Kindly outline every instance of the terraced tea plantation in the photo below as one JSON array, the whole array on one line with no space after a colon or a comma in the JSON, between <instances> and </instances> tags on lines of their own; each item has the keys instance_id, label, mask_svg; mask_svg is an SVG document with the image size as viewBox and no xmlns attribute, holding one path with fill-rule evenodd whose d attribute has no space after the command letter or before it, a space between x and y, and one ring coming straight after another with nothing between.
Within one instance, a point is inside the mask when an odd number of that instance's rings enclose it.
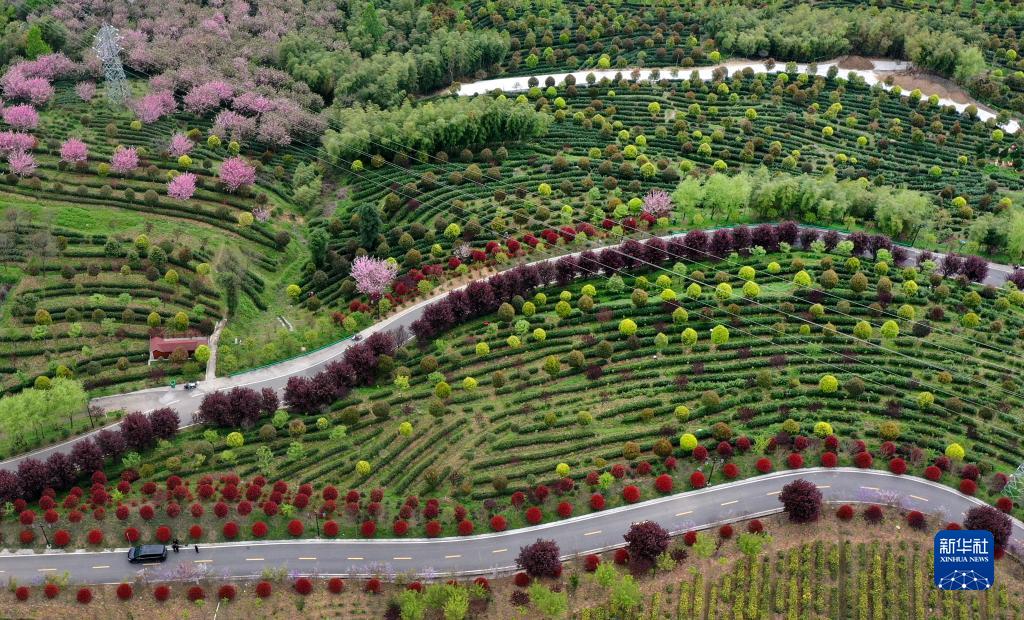
<instances>
[{"instance_id":1,"label":"terraced tea plantation","mask_svg":"<svg viewBox=\"0 0 1024 620\"><path fill-rule=\"evenodd\" d=\"M876 544L819 541L759 556L733 561L730 569L716 579L706 579L703 574L690 575L678 582L666 585L662 590L646 596L635 617L692 619L759 618L915 618L932 617L955 618L1012 618L1019 614L1023 604L1009 574L993 589L964 596L962 592L942 592L931 584L933 558L929 547L919 541ZM619 617L621 611L610 603L604 606L584 610L577 616L582 620L599 620Z\"/></svg>"},{"instance_id":2,"label":"terraced tea plantation","mask_svg":"<svg viewBox=\"0 0 1024 620\"><path fill-rule=\"evenodd\" d=\"M357 390L321 415L277 414L264 425L222 436L214 429L183 431L175 441L131 463L148 479L232 470L244 479L254 476L376 491L368 518L356 492L352 510L338 516L341 532L355 533L365 519L388 522L400 513L406 527L423 525L433 517L410 510L405 496L446 497L439 511L457 516L436 526L452 533L465 517L480 523L500 514L508 527L634 501L677 490L788 467L820 464L871 466L930 477L993 501L1024 453L1018 441L1021 361L1015 353L1024 325L1022 293L1011 289L979 289L940 277L931 261L899 267L884 249L875 264L849 257L844 245L832 255L801 251L729 257L716 263L679 263L671 270L580 281L503 305L499 312L457 327L421 349L401 348L380 370L379 387ZM528 497L538 510L521 510Z\"/></svg>"},{"instance_id":3,"label":"terraced tea plantation","mask_svg":"<svg viewBox=\"0 0 1024 620\"><path fill-rule=\"evenodd\" d=\"M81 101L70 84L59 82L54 105L40 113L32 155L36 167L27 175L8 174L0 188L0 237L2 296L7 299L0 336L0 391L16 391L32 385L38 377L75 376L94 393L116 386L117 391L203 376L199 363L179 361L148 367L150 335L212 334L216 323L233 313L220 360L223 373L297 353L302 345L317 346L339 334L326 320L321 326L305 311L293 310L284 290L306 250L290 243L296 224L303 222L289 182L300 160L295 149L276 154L268 151L257 161L256 186L227 192L218 179L217 168L240 148L219 140L207 142L211 121L181 112L144 125L100 103ZM263 329L278 314L288 314L307 339L279 338L271 351L263 347L275 341L274 329ZM184 171L195 175L196 189L186 201L167 196L168 179ZM137 159L126 173L111 169L120 147L134 147ZM69 138L82 142L83 153L63 150ZM169 148L188 151L180 157L169 153ZM179 143L170 148L173 135Z\"/></svg>"},{"instance_id":4,"label":"terraced tea plantation","mask_svg":"<svg viewBox=\"0 0 1024 620\"><path fill-rule=\"evenodd\" d=\"M712 223L788 218L847 228L873 228L922 246L1001 255L1007 250L1006 231L1011 206L1024 184L1000 158L1014 157L1002 130L929 103L929 99L907 98L850 79L789 73L757 75L748 72L709 82L664 80L655 82L605 81L591 85L538 85L520 99L554 116L546 137L533 143L463 151L456 157L425 155L420 164L377 139L369 144L360 172L351 176L353 204L381 203L384 216L392 223L371 253L392 255L411 270L455 255L462 262L517 255L520 244L558 240L555 232L569 230L596 238L660 224L641 218L642 199L652 188L675 192L675 206L661 226L705 226ZM832 205L829 186L804 191L798 200L769 197L763 203L696 192L683 180L691 171L712 169L733 174L765 167L772 171L868 181L873 186L897 185L926 194L934 206L901 209L894 222L875 213L875 198L851 204ZM342 209L330 223L331 245L344 255L367 243L358 235L362 213ZM324 299L349 299L353 290L337 269L316 283L309 277L302 284Z\"/></svg>"}]
</instances>

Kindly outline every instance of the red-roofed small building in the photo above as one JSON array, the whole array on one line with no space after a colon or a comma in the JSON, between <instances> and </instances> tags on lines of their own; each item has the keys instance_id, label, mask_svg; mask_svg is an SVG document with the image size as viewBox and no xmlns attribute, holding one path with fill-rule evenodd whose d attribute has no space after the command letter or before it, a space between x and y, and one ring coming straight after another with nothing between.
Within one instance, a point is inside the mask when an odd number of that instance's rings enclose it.
<instances>
[{"instance_id":1,"label":"red-roofed small building","mask_svg":"<svg viewBox=\"0 0 1024 620\"><path fill-rule=\"evenodd\" d=\"M149 349L150 353L149 363L159 359L168 359L175 350L182 349L187 353L190 358L194 356L195 350L201 345L209 345L209 340L206 336L173 338L165 338L157 336L151 336Z\"/></svg>"}]
</instances>

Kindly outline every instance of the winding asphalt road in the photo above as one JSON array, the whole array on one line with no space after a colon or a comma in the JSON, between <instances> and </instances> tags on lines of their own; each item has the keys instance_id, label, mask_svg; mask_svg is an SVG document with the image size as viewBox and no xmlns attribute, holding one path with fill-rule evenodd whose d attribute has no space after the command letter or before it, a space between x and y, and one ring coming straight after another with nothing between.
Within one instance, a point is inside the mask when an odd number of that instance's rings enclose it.
<instances>
[{"instance_id":1,"label":"winding asphalt road","mask_svg":"<svg viewBox=\"0 0 1024 620\"><path fill-rule=\"evenodd\" d=\"M299 357L240 374L199 382L199 388L187 393L183 388L160 387L97 398L90 403L107 411L118 410L147 412L168 406L178 412L182 426L192 425L194 416L204 396L211 392L245 386L258 390L269 387L281 393L291 375L313 376L332 361L339 359L354 342L356 338L349 338ZM364 338L379 331L396 331L404 328L407 332L413 323L422 316L424 309L430 304L441 299L452 291L446 291L407 308L363 330L357 337ZM70 453L75 443L94 435L103 429L98 430L0 462L0 469L15 470L21 461L29 457L44 460L55 452ZM1013 266L989 262L989 272L983 284L1001 286L1014 270ZM906 246L910 261L916 259L924 250ZM559 260L563 254L529 263L536 264ZM660 236L664 240L684 236L687 231ZM621 243L586 249L596 250L620 247ZM933 253L937 262L946 254ZM114 423L103 428L116 429L120 423ZM563 255L576 257L585 250ZM817 227L800 226L824 231ZM464 285L451 290L461 290ZM709 233L718 229L706 229Z\"/></svg>"},{"instance_id":2,"label":"winding asphalt road","mask_svg":"<svg viewBox=\"0 0 1024 620\"><path fill-rule=\"evenodd\" d=\"M985 503L951 488L919 478L852 468L812 468L774 473L527 528L467 537L431 539L305 540L225 543L200 546L199 554L188 548L177 554L170 553L166 563L146 566L128 564L125 548L96 552L0 553L0 579L16 578L20 584L44 580L46 573L67 573L73 581L84 583L119 583L144 574L150 581L188 579L207 574L221 578L257 578L265 568L285 568L293 573L356 577L392 577L398 574L414 574L424 577L488 575L493 576L512 572L520 548L540 538L557 541L564 558L624 546L623 536L630 523L651 519L676 534L773 514L782 510L777 497L783 486L799 477L816 483L826 502L887 504L907 510L916 509L930 515L931 526L936 529L951 521L961 522L968 509ZM1010 552L1017 554L1024 545L1024 524L1014 518Z\"/></svg>"}]
</instances>

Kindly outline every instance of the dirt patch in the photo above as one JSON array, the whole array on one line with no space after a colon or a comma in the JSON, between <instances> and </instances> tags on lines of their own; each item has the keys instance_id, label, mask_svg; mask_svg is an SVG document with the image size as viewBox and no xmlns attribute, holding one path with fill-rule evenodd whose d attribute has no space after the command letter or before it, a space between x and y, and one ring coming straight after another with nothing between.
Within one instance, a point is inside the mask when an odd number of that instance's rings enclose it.
<instances>
[{"instance_id":1,"label":"dirt patch","mask_svg":"<svg viewBox=\"0 0 1024 620\"><path fill-rule=\"evenodd\" d=\"M916 70L888 72L878 72L881 78L887 80L891 77L894 84L898 85L906 92L918 89L927 96L934 95L951 100L957 103L976 105L980 108L984 107L979 104L965 91L951 80L932 74Z\"/></svg>"},{"instance_id":2,"label":"dirt patch","mask_svg":"<svg viewBox=\"0 0 1024 620\"><path fill-rule=\"evenodd\" d=\"M838 59L837 65L840 69L849 70L870 70L874 69L874 64L869 58L855 55L848 55Z\"/></svg>"}]
</instances>

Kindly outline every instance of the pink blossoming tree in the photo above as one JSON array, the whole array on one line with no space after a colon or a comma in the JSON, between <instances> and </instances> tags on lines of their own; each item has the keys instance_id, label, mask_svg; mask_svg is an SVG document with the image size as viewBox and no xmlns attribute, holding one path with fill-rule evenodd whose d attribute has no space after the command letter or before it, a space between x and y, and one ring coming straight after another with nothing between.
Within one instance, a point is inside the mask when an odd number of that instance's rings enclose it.
<instances>
[{"instance_id":1,"label":"pink blossoming tree","mask_svg":"<svg viewBox=\"0 0 1024 620\"><path fill-rule=\"evenodd\" d=\"M356 287L358 291L368 296L373 303L377 303L389 289L392 282L396 276L398 270L396 265L387 261L369 256L359 256L352 262L351 275L356 282Z\"/></svg>"},{"instance_id":2,"label":"pink blossoming tree","mask_svg":"<svg viewBox=\"0 0 1024 620\"><path fill-rule=\"evenodd\" d=\"M224 161L221 166L219 172L219 178L229 192L236 192L241 188L255 183L255 168L247 162L244 158L236 156Z\"/></svg>"},{"instance_id":3,"label":"pink blossoming tree","mask_svg":"<svg viewBox=\"0 0 1024 620\"><path fill-rule=\"evenodd\" d=\"M133 103L133 108L140 121L147 124L155 122L164 116L173 113L177 106L172 93L168 91L160 91L162 92L150 93Z\"/></svg>"},{"instance_id":4,"label":"pink blossoming tree","mask_svg":"<svg viewBox=\"0 0 1024 620\"><path fill-rule=\"evenodd\" d=\"M169 143L168 150L169 155L173 158L177 158L190 152L193 147L193 143L186 135L179 133L175 133L172 137Z\"/></svg>"},{"instance_id":5,"label":"pink blossoming tree","mask_svg":"<svg viewBox=\"0 0 1024 620\"><path fill-rule=\"evenodd\" d=\"M0 154L8 154L18 151L30 151L35 147L36 141L35 137L29 134L6 131L0 133Z\"/></svg>"},{"instance_id":6,"label":"pink blossoming tree","mask_svg":"<svg viewBox=\"0 0 1024 620\"><path fill-rule=\"evenodd\" d=\"M87 81L76 83L75 90L76 95L84 102L90 102L95 95L96 89L95 83Z\"/></svg>"},{"instance_id":7,"label":"pink blossoming tree","mask_svg":"<svg viewBox=\"0 0 1024 620\"><path fill-rule=\"evenodd\" d=\"M234 89L228 83L221 81L211 81L194 87L187 92L183 100L186 110L194 114L201 115L208 113L219 107L222 101L231 98Z\"/></svg>"},{"instance_id":8,"label":"pink blossoming tree","mask_svg":"<svg viewBox=\"0 0 1024 620\"><path fill-rule=\"evenodd\" d=\"M74 165L85 163L88 157L88 148L85 142L76 138L70 138L61 145L60 156L62 161Z\"/></svg>"},{"instance_id":9,"label":"pink blossoming tree","mask_svg":"<svg viewBox=\"0 0 1024 620\"><path fill-rule=\"evenodd\" d=\"M11 172L18 176L25 177L30 176L37 166L33 156L23 151L18 151L8 155L8 161Z\"/></svg>"},{"instance_id":10,"label":"pink blossoming tree","mask_svg":"<svg viewBox=\"0 0 1024 620\"><path fill-rule=\"evenodd\" d=\"M649 192L644 198L643 211L648 214L656 218L667 217L671 214L673 207L672 200L668 193L663 190L656 189Z\"/></svg>"},{"instance_id":11,"label":"pink blossoming tree","mask_svg":"<svg viewBox=\"0 0 1024 620\"><path fill-rule=\"evenodd\" d=\"M2 109L2 113L3 121L15 129L23 131L33 129L37 127L39 119L38 114L33 106L26 104L21 104Z\"/></svg>"},{"instance_id":12,"label":"pink blossoming tree","mask_svg":"<svg viewBox=\"0 0 1024 620\"><path fill-rule=\"evenodd\" d=\"M167 189L167 193L169 197L179 200L187 200L192 197L196 189L196 184L197 178L195 174L185 172L178 175L168 182Z\"/></svg>"},{"instance_id":13,"label":"pink blossoming tree","mask_svg":"<svg viewBox=\"0 0 1024 620\"><path fill-rule=\"evenodd\" d=\"M111 169L116 173L121 174L125 174L134 170L139 164L139 159L137 151L135 147L119 147L112 156L111 161Z\"/></svg>"}]
</instances>

